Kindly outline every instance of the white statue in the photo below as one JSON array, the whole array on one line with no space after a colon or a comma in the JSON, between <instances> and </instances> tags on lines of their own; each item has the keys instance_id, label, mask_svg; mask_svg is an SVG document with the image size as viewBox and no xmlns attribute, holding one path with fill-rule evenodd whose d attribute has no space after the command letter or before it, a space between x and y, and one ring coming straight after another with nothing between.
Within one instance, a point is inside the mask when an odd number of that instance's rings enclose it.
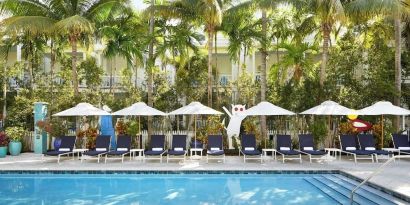
<instances>
[{"instance_id":1,"label":"white statue","mask_svg":"<svg viewBox=\"0 0 410 205\"><path fill-rule=\"evenodd\" d=\"M232 105L232 113L229 112L227 108L223 107L223 108L228 115L229 115L230 119L229 123L226 129L227 131L228 141L229 145L229 149L233 149L232 138L233 136L238 137L240 133L240 129L242 121L246 116L244 115L240 115L240 113L246 110L246 109L245 105L241 105L237 104L239 105Z\"/></svg>"}]
</instances>

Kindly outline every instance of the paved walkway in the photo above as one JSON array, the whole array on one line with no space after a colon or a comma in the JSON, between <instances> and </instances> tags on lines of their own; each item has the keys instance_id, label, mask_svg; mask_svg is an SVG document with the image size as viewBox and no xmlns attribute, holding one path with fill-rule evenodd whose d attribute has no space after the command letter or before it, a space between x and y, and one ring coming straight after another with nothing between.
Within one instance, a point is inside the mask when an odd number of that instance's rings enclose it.
<instances>
[{"instance_id":1,"label":"paved walkway","mask_svg":"<svg viewBox=\"0 0 410 205\"><path fill-rule=\"evenodd\" d=\"M185 162L175 160L167 164L165 156L162 164L157 160L151 160L144 163L137 159L131 159L127 157L123 164L118 160L108 160L107 164L102 163L98 164L96 160L86 160L82 163L76 157L74 161L72 158L64 158L59 165L55 160L49 158L44 162L41 161L41 155L30 153L24 153L19 156L8 156L5 158L0 158L0 170L164 170L168 171L189 170L340 170L363 179L373 172L377 167L381 166L381 163L371 163L370 160L362 160L355 164L351 158L342 157L342 160L336 160L320 161L310 164L308 159L304 158L302 165L297 161L287 161L284 165L281 160L277 161L270 158L262 163L256 160L243 163L243 158L236 156L226 156L226 164L215 162L211 162L207 164L204 158L201 160L188 160ZM370 180L371 182L410 197L410 160L403 159L387 166L381 173Z\"/></svg>"}]
</instances>

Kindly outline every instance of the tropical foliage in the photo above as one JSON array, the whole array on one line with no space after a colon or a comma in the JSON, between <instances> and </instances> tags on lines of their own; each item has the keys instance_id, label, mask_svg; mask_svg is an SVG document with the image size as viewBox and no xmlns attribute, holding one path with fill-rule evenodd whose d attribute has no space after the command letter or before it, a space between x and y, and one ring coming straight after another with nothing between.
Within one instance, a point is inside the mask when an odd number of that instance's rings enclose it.
<instances>
[{"instance_id":1,"label":"tropical foliage","mask_svg":"<svg viewBox=\"0 0 410 205\"><path fill-rule=\"evenodd\" d=\"M392 101L397 105L410 105L409 85L402 82L409 74L410 23L408 17L409 5L407 1L391 0L309 0L305 1L289 0L254 0L250 1L206 0L153 1L144 11L136 11L128 0L82 0L72 1L50 0L5 0L0 2L0 12L4 17L0 26L0 48L3 118L4 126L18 126L32 130L32 104L36 101L48 101L50 115L84 100L99 105L109 105L114 111L141 100L164 111L170 111L191 101L200 101L217 109L235 103L247 103L247 107L265 100L296 112L302 111L313 106L326 99L337 101L348 107L361 108L380 100ZM278 119L253 119L248 125L265 136L267 127L272 128ZM305 120L312 125L310 129L322 140L324 123L319 120ZM228 41L226 45L217 42L221 36ZM14 60L17 50L21 51L21 59ZM229 57L229 63L222 63L224 55ZM151 118L148 118L148 129L151 134ZM397 131L399 121L395 120L393 125ZM370 117L369 121L376 122L376 118ZM172 127L180 127L173 122ZM251 66L248 59L253 59ZM226 76L227 69L231 76Z\"/></svg>"}]
</instances>

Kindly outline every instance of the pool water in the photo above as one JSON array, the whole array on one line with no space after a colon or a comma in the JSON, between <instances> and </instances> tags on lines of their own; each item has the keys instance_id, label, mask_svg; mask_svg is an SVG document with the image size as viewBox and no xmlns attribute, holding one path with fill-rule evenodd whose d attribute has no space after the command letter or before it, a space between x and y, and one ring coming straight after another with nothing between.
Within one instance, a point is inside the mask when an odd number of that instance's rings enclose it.
<instances>
[{"instance_id":1,"label":"pool water","mask_svg":"<svg viewBox=\"0 0 410 205\"><path fill-rule=\"evenodd\" d=\"M87 204L179 204L301 204L336 204L335 199L308 182L318 176L314 174L0 174L0 204Z\"/></svg>"}]
</instances>

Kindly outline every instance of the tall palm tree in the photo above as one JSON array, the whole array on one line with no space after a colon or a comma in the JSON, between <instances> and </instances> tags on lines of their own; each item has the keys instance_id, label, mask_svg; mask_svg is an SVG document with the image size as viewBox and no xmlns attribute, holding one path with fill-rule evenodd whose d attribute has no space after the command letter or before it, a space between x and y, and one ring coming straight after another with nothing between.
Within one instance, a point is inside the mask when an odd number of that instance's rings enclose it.
<instances>
[{"instance_id":1,"label":"tall palm tree","mask_svg":"<svg viewBox=\"0 0 410 205\"><path fill-rule=\"evenodd\" d=\"M259 40L260 34L258 31L258 27L261 23L254 19L254 9L242 8L232 8L227 10L223 18L223 21L221 27L221 31L227 35L229 39L228 51L231 60L238 63L238 70L240 66L241 50L245 50L244 55L247 55L247 51L249 51L254 45L255 41Z\"/></svg>"},{"instance_id":2,"label":"tall palm tree","mask_svg":"<svg viewBox=\"0 0 410 205\"><path fill-rule=\"evenodd\" d=\"M401 0L356 0L349 3L348 8L352 15L375 14L382 14L388 17L393 18L394 30L395 59L395 80L394 84L397 92L394 96L394 105L400 106L402 92L401 94L402 68L401 64L402 44L402 27L401 22L403 16L409 16L410 1L406 0L405 1ZM394 127L399 131L400 125L400 118L396 116L396 119L394 123Z\"/></svg>"},{"instance_id":3,"label":"tall palm tree","mask_svg":"<svg viewBox=\"0 0 410 205\"><path fill-rule=\"evenodd\" d=\"M38 24L31 25L26 23L31 21L33 22L37 21L43 23L47 28L52 30L61 35L67 37L62 39L67 39L72 51L72 78L75 96L79 95L77 66L77 57L78 43L83 42L90 43L95 30L94 23L98 21L103 21L113 8L117 8L127 2L127 0L80 0L72 1L50 0L46 1L38 0L3 0L0 4L2 11L10 13L13 17L17 17L25 19L25 24L20 26L34 26Z\"/></svg>"},{"instance_id":4,"label":"tall palm tree","mask_svg":"<svg viewBox=\"0 0 410 205\"><path fill-rule=\"evenodd\" d=\"M138 14L134 14L128 7L126 10L122 10L117 12L110 17L99 26L98 32L104 40L105 38L106 46L103 51L103 55L110 59L112 65L110 72L110 92L112 92L113 86L113 72L116 72L117 68L116 61L116 57L124 57L128 65L131 65L137 62L143 62L143 56L144 48L146 45L145 41L146 32L144 35L144 29L142 25L135 21L135 16Z\"/></svg>"},{"instance_id":5,"label":"tall palm tree","mask_svg":"<svg viewBox=\"0 0 410 205\"><path fill-rule=\"evenodd\" d=\"M2 118L2 122L4 125L6 121L7 111L7 87L8 83L7 68L6 64L7 64L8 55L13 45L13 42L9 39L5 38L4 33L2 36L1 34L0 50L0 60L3 64L4 62L3 73L3 105Z\"/></svg>"},{"instance_id":6,"label":"tall palm tree","mask_svg":"<svg viewBox=\"0 0 410 205\"><path fill-rule=\"evenodd\" d=\"M212 77L213 79L212 70L212 64L213 40L216 33L216 29L222 22L223 11L224 7L228 1L220 0L178 0L173 2L166 5L161 5L154 7L148 8L157 11L159 15L182 20L195 23L195 24L204 26L204 29L207 34L208 64L208 106L212 106Z\"/></svg>"},{"instance_id":7,"label":"tall palm tree","mask_svg":"<svg viewBox=\"0 0 410 205\"><path fill-rule=\"evenodd\" d=\"M322 59L319 78L320 84L320 89L323 90L323 86L326 79L326 73L328 57L329 52L330 34L336 22L344 20L345 16L344 8L341 0L312 0L307 2L306 7L311 13L313 19L319 23L322 39Z\"/></svg>"},{"instance_id":8,"label":"tall palm tree","mask_svg":"<svg viewBox=\"0 0 410 205\"><path fill-rule=\"evenodd\" d=\"M266 100L267 82L267 63L268 51L270 43L269 41L268 34L269 29L268 28L269 24L267 16L268 12L277 7L277 5L286 1L280 0L258 0L254 1L247 1L242 3L236 6L249 7L255 6L262 14L260 19L261 23L260 37L259 42L260 42L260 46L259 50L261 54L260 79L260 84L261 88L260 98L261 102ZM267 136L266 131L266 117L261 115L261 126L262 136Z\"/></svg>"}]
</instances>

